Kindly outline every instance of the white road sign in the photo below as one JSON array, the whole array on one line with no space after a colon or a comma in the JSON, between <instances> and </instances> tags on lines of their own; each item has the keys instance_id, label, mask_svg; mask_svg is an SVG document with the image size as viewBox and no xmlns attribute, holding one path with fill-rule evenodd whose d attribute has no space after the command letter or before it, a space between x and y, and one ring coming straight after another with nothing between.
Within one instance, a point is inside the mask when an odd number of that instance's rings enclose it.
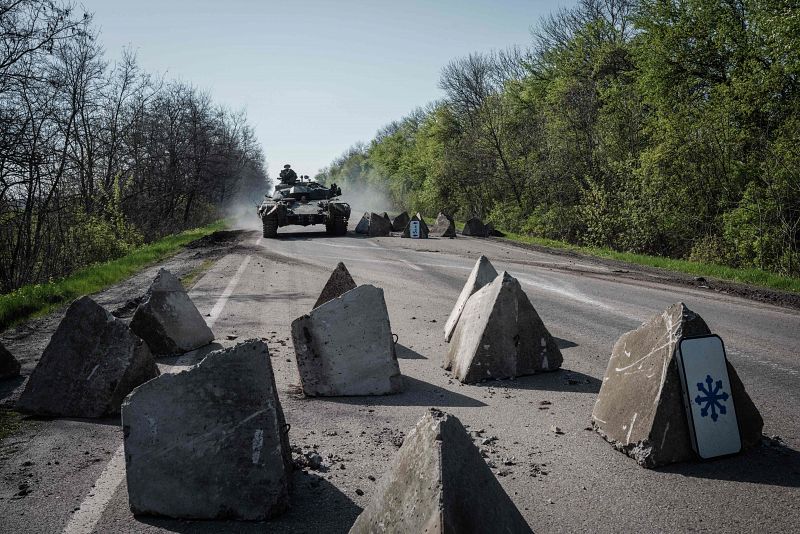
<instances>
[{"instance_id":1,"label":"white road sign","mask_svg":"<svg viewBox=\"0 0 800 534\"><path fill-rule=\"evenodd\" d=\"M737 418L730 385L723 342L717 335L681 339L679 345L677 356L692 444L699 456L704 459L737 453L741 450L741 442Z\"/></svg>"},{"instance_id":2,"label":"white road sign","mask_svg":"<svg viewBox=\"0 0 800 534\"><path fill-rule=\"evenodd\" d=\"M416 220L412 220L409 224L409 233L411 238L418 239L420 238L420 222Z\"/></svg>"}]
</instances>

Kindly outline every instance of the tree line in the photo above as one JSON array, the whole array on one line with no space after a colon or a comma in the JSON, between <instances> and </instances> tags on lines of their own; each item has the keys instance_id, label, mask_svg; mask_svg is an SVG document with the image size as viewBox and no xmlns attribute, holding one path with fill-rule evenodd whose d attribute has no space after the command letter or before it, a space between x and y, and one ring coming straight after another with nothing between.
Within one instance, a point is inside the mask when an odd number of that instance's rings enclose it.
<instances>
[{"instance_id":1,"label":"tree line","mask_svg":"<svg viewBox=\"0 0 800 534\"><path fill-rule=\"evenodd\" d=\"M498 52L476 53L452 61L442 69L439 85L445 97L382 128L370 142L353 146L317 176L353 188L368 186L384 189L397 207L447 212L462 218L479 215L503 229L585 245L760 269L796 276L800 274L800 98L800 6L789 0L582 0L574 7L555 12L535 25L530 45Z\"/></svg>"},{"instance_id":2,"label":"tree line","mask_svg":"<svg viewBox=\"0 0 800 534\"><path fill-rule=\"evenodd\" d=\"M76 12L71 4L44 0L0 0L0 292L8 292L25 284L46 282L92 263L118 257L138 245L181 230L205 224L220 217L219 208L256 190L261 195L268 182L263 153L243 112L233 112L213 102L211 95L185 82L165 80L142 71L130 50L118 62L106 61L90 15Z\"/></svg>"}]
</instances>

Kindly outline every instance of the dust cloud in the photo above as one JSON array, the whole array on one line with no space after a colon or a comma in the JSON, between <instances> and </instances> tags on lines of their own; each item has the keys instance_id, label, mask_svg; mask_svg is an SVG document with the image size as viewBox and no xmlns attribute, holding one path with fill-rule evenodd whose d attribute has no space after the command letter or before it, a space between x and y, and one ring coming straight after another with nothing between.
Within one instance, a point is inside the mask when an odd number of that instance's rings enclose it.
<instances>
[{"instance_id":1,"label":"dust cloud","mask_svg":"<svg viewBox=\"0 0 800 534\"><path fill-rule=\"evenodd\" d=\"M351 205L351 219L361 216L365 212L372 212L381 213L394 211L393 204L389 196L386 191L366 185L359 185L354 190L342 183L341 187L343 193L339 199Z\"/></svg>"}]
</instances>

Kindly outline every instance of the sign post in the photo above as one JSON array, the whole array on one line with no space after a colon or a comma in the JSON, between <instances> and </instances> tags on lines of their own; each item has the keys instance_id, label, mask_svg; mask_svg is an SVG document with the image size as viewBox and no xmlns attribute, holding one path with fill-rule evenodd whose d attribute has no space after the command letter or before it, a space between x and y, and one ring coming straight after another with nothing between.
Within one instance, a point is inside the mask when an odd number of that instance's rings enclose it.
<instances>
[{"instance_id":1,"label":"sign post","mask_svg":"<svg viewBox=\"0 0 800 534\"><path fill-rule=\"evenodd\" d=\"M409 224L409 234L411 238L416 239L420 239L420 222L417 220L412 220Z\"/></svg>"},{"instance_id":2,"label":"sign post","mask_svg":"<svg viewBox=\"0 0 800 534\"><path fill-rule=\"evenodd\" d=\"M677 358L692 446L699 456L704 459L738 453L741 449L741 440L728 371L723 342L719 336L711 335L680 339Z\"/></svg>"}]
</instances>

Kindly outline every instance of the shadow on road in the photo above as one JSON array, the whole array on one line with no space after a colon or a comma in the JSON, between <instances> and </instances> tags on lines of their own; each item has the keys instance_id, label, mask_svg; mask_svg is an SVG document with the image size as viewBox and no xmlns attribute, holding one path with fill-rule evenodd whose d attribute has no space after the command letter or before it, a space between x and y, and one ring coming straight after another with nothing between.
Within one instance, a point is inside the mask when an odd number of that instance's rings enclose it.
<instances>
[{"instance_id":1,"label":"shadow on road","mask_svg":"<svg viewBox=\"0 0 800 534\"><path fill-rule=\"evenodd\" d=\"M800 452L795 450L780 443L764 439L762 445L739 455L698 463L677 464L656 469L655 471L678 474L688 477L751 483L787 487L800 487Z\"/></svg>"},{"instance_id":2,"label":"shadow on road","mask_svg":"<svg viewBox=\"0 0 800 534\"><path fill-rule=\"evenodd\" d=\"M399 343L395 345L397 358L402 359L428 359L419 353L408 348L403 345Z\"/></svg>"},{"instance_id":3,"label":"shadow on road","mask_svg":"<svg viewBox=\"0 0 800 534\"><path fill-rule=\"evenodd\" d=\"M472 385L486 387L500 387L523 390L539 390L590 393L599 393L601 381L589 375L575 371L564 369L532 375L518 377L514 379L494 380L489 380Z\"/></svg>"},{"instance_id":4,"label":"shadow on road","mask_svg":"<svg viewBox=\"0 0 800 534\"><path fill-rule=\"evenodd\" d=\"M295 471L293 475L293 490L291 494L291 508L285 513L271 520L255 522L237 521L193 521L141 516L135 518L138 522L171 532L182 533L258 533L266 532L277 533L305 533L314 532L347 533L362 509L332 484L322 477L302 471Z\"/></svg>"},{"instance_id":5,"label":"shadow on road","mask_svg":"<svg viewBox=\"0 0 800 534\"><path fill-rule=\"evenodd\" d=\"M553 338L557 345L559 349L564 349L576 347L579 345L572 341L560 338L553 336Z\"/></svg>"},{"instance_id":6,"label":"shadow on road","mask_svg":"<svg viewBox=\"0 0 800 534\"><path fill-rule=\"evenodd\" d=\"M403 375L404 388L401 393L379 396L327 397L321 397L328 401L357 406L424 406L455 407L478 407L487 406L483 402L461 394L453 392L418 379ZM309 402L316 402L316 398L308 397Z\"/></svg>"}]
</instances>

